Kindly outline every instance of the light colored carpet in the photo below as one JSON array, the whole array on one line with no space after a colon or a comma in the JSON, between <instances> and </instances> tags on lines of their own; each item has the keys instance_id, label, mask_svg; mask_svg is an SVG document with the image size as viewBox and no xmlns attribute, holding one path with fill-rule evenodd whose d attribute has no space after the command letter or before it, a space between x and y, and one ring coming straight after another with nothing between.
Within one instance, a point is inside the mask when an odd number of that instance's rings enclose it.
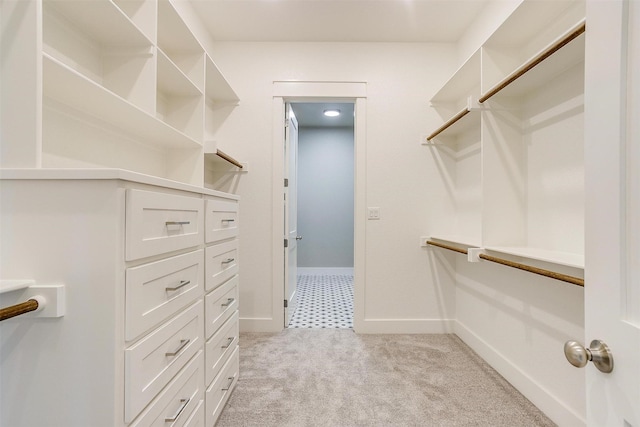
<instances>
[{"instance_id":1,"label":"light colored carpet","mask_svg":"<svg viewBox=\"0 0 640 427\"><path fill-rule=\"evenodd\" d=\"M454 335L359 335L347 329L287 329L277 334L240 334L240 379L216 427L285 426L298 427L411 426L554 426L551 421Z\"/></svg>"}]
</instances>

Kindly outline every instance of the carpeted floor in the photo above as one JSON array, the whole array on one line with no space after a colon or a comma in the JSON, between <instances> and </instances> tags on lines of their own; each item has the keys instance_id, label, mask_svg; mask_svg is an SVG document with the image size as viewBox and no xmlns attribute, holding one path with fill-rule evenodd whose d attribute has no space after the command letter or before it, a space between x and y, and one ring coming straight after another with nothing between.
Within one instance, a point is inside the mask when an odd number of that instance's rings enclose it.
<instances>
[{"instance_id":1,"label":"carpeted floor","mask_svg":"<svg viewBox=\"0 0 640 427\"><path fill-rule=\"evenodd\" d=\"M554 426L552 422L454 335L359 335L348 329L289 329L277 334L240 334L240 379L216 427L255 426L301 427L402 426Z\"/></svg>"}]
</instances>

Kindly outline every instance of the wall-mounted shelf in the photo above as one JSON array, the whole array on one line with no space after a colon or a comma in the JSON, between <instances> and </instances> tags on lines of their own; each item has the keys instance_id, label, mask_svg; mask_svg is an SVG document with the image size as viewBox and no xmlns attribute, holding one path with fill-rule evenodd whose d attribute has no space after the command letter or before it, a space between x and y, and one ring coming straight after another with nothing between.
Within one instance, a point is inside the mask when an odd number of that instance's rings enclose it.
<instances>
[{"instance_id":1,"label":"wall-mounted shelf","mask_svg":"<svg viewBox=\"0 0 640 427\"><path fill-rule=\"evenodd\" d=\"M242 170L246 172L242 163L231 156L227 154L220 150L217 150L213 153L205 153L205 158L208 163L228 168L229 167L235 167Z\"/></svg>"},{"instance_id":2,"label":"wall-mounted shelf","mask_svg":"<svg viewBox=\"0 0 640 427\"><path fill-rule=\"evenodd\" d=\"M570 67L584 60L584 37L580 37L580 42L571 43L585 33L586 25L585 20L583 19L565 33L514 70L497 83L487 90L479 97L478 102L483 103L517 81L522 83L508 94L512 96L520 96L535 89ZM553 55L561 49L563 55ZM536 68L537 73L528 73ZM524 76L531 77L524 80Z\"/></svg>"}]
</instances>

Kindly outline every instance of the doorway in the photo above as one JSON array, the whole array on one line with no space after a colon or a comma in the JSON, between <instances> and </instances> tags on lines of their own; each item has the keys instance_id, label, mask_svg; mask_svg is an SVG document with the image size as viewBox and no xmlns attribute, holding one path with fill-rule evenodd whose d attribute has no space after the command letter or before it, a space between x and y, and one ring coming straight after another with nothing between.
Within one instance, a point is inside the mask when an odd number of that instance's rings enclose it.
<instances>
[{"instance_id":1,"label":"doorway","mask_svg":"<svg viewBox=\"0 0 640 427\"><path fill-rule=\"evenodd\" d=\"M285 251L285 294L286 298L285 327L298 328L353 328L354 238L355 171L354 102L324 102L287 102L287 122L285 152L285 174L287 178L285 190L285 227L289 242Z\"/></svg>"}]
</instances>

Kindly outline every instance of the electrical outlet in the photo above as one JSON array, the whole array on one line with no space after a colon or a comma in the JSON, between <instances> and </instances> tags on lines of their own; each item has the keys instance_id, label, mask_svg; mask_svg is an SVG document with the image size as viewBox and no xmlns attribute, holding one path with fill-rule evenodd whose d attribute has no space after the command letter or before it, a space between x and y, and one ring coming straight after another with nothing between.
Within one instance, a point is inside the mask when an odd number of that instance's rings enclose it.
<instances>
[{"instance_id":1,"label":"electrical outlet","mask_svg":"<svg viewBox=\"0 0 640 427\"><path fill-rule=\"evenodd\" d=\"M371 220L379 220L380 218L380 208L378 207L369 207L368 210L368 219Z\"/></svg>"}]
</instances>

